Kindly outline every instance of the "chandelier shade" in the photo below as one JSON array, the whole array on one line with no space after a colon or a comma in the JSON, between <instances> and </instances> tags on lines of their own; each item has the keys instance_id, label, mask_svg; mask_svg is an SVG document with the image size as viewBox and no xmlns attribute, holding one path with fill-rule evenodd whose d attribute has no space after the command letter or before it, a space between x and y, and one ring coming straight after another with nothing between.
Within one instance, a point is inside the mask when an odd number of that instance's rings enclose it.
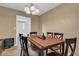
<instances>
[{"instance_id":1,"label":"chandelier shade","mask_svg":"<svg viewBox=\"0 0 79 59\"><path fill-rule=\"evenodd\" d=\"M26 14L38 15L39 13L39 9L35 7L35 5L34 4L30 4L30 6L25 6L24 12L25 10Z\"/></svg>"}]
</instances>

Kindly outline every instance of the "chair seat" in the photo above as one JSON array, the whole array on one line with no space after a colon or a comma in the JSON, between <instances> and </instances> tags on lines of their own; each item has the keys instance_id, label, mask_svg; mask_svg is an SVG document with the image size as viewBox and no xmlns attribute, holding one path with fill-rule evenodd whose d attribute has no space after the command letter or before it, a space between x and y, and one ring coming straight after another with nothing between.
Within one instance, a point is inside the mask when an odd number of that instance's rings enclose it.
<instances>
[{"instance_id":1,"label":"chair seat","mask_svg":"<svg viewBox=\"0 0 79 59\"><path fill-rule=\"evenodd\" d=\"M55 46L49 49L59 50L61 48L59 46Z\"/></svg>"},{"instance_id":2,"label":"chair seat","mask_svg":"<svg viewBox=\"0 0 79 59\"><path fill-rule=\"evenodd\" d=\"M55 46L48 49L54 51L59 51L60 49L60 47L59 46Z\"/></svg>"},{"instance_id":3,"label":"chair seat","mask_svg":"<svg viewBox=\"0 0 79 59\"><path fill-rule=\"evenodd\" d=\"M54 52L55 51L48 53L47 56L63 56L62 53Z\"/></svg>"}]
</instances>

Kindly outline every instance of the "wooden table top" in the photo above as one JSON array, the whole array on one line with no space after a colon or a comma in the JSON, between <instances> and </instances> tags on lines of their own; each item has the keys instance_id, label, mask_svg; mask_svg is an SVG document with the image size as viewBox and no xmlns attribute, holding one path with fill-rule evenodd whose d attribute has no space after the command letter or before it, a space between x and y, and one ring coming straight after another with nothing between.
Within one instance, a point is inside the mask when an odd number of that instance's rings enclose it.
<instances>
[{"instance_id":1,"label":"wooden table top","mask_svg":"<svg viewBox=\"0 0 79 59\"><path fill-rule=\"evenodd\" d=\"M30 38L29 36L29 41L36 45L38 48L42 49L52 46L57 45L64 42L64 40L60 40L53 38L46 37L46 39L45 40L38 38L40 37L35 36L31 36Z\"/></svg>"}]
</instances>

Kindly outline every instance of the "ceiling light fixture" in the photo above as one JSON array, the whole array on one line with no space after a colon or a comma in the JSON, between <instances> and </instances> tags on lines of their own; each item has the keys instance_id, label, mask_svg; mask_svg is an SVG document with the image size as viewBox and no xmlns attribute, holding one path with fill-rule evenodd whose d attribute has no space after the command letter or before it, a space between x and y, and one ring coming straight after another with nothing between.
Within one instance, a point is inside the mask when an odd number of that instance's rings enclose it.
<instances>
[{"instance_id":1,"label":"ceiling light fixture","mask_svg":"<svg viewBox=\"0 0 79 59\"><path fill-rule=\"evenodd\" d=\"M39 13L39 9L37 8L36 7L34 4L30 4L30 6L26 6L24 10L25 10L26 14L38 15Z\"/></svg>"}]
</instances>

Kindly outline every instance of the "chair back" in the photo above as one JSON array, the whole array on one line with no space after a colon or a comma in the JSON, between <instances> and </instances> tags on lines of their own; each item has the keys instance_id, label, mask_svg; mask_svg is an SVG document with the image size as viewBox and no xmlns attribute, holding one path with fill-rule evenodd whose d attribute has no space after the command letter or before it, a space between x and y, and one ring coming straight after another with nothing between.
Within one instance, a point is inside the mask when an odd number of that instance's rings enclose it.
<instances>
[{"instance_id":1,"label":"chair back","mask_svg":"<svg viewBox=\"0 0 79 59\"><path fill-rule=\"evenodd\" d=\"M22 38L23 34L19 34L20 45L22 46L23 42L22 43Z\"/></svg>"},{"instance_id":2,"label":"chair back","mask_svg":"<svg viewBox=\"0 0 79 59\"><path fill-rule=\"evenodd\" d=\"M33 36L37 36L37 32L30 32L30 37L32 35Z\"/></svg>"},{"instance_id":3,"label":"chair back","mask_svg":"<svg viewBox=\"0 0 79 59\"><path fill-rule=\"evenodd\" d=\"M63 55L67 56L70 55L68 56L73 56L75 52L76 46L76 44L77 38L69 38L67 39L66 40L66 45L65 54ZM72 51L71 52L71 53L68 52ZM70 49L69 50L69 48L70 48Z\"/></svg>"},{"instance_id":4,"label":"chair back","mask_svg":"<svg viewBox=\"0 0 79 59\"><path fill-rule=\"evenodd\" d=\"M20 43L21 47L21 49L23 52L23 54L29 56L28 49L28 45L27 47L28 43L27 37L23 36L23 34L19 34ZM22 51L21 54L22 56Z\"/></svg>"},{"instance_id":5,"label":"chair back","mask_svg":"<svg viewBox=\"0 0 79 59\"><path fill-rule=\"evenodd\" d=\"M54 33L54 38L62 40L63 38L63 33Z\"/></svg>"},{"instance_id":6,"label":"chair back","mask_svg":"<svg viewBox=\"0 0 79 59\"><path fill-rule=\"evenodd\" d=\"M53 32L47 32L47 37L49 37L53 38Z\"/></svg>"}]
</instances>

